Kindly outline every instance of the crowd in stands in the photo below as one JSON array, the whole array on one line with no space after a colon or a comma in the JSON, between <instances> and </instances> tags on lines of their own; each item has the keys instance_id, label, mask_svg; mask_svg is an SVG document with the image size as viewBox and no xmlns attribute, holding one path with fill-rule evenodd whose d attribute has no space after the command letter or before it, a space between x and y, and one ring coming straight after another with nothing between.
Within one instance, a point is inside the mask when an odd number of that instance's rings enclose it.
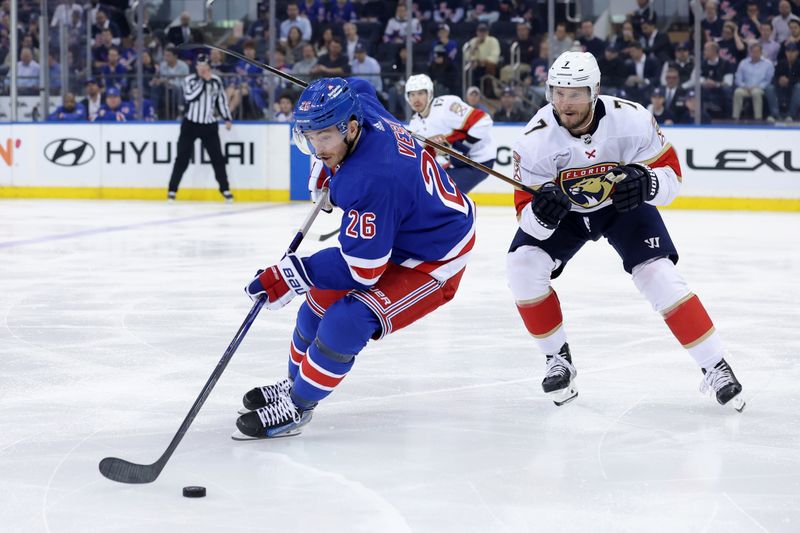
<instances>
[{"instance_id":1,"label":"crowd in stands","mask_svg":"<svg viewBox=\"0 0 800 533\"><path fill-rule=\"evenodd\" d=\"M371 82L390 111L403 119L407 111L403 90L407 61L413 62L413 73L427 73L434 81L437 94L462 94L493 113L496 121L524 122L544 103L548 58L567 50L584 50L596 56L602 72L602 92L646 105L661 123L693 123L698 112L702 122L748 119L773 121L800 119L800 0L704 0L702 57L695 58L690 24L671 32L659 22L650 0L637 0L637 9L613 27L608 39L597 37L591 19L574 24L558 18L554 34L546 35L546 14L535 0L415 0L410 14L405 4L375 0L278 0L275 23L277 47L271 58L269 52L270 19L267 1L259 4L256 18L237 23L221 45L305 80L329 76L360 76ZM73 0L60 0L50 16L52 29L58 30L62 21L69 33L70 70L91 74L69 78L87 80L84 87L69 86L70 92L83 92L86 99L70 98L69 105L84 108L86 117L95 120L110 91L123 102L116 107L132 109L132 77L140 61L146 78L143 97L150 111L143 116L173 119L181 115L181 78L192 71L192 54L175 48L183 42L203 42L204 35L186 12L172 27L151 31L147 19L143 25L145 48L140 54L135 51L129 20L125 16L128 0L92 0L84 5ZM211 67L224 79L232 113L238 118L289 121L299 89L244 62L212 50ZM20 50L18 64L20 94L38 94L38 0L19 0ZM8 0L1 0L0 5L0 69L8 69ZM87 55L80 40L91 20L91 66L81 65ZM50 81L60 79L59 53L50 46ZM702 107L695 100L695 65L699 60ZM462 87L462 65L467 64L473 80L470 87ZM408 31L414 43L412 57L407 57L406 40ZM125 112L111 111L111 116L124 117ZM511 61L515 50L520 63ZM276 103L268 114L270 100Z\"/></svg>"}]
</instances>

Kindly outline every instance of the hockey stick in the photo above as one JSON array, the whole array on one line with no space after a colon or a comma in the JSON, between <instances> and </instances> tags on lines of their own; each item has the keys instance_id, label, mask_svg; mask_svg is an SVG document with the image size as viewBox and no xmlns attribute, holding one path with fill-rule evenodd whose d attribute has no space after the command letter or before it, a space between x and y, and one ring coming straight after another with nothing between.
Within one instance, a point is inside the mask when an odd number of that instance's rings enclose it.
<instances>
[{"instance_id":1,"label":"hockey stick","mask_svg":"<svg viewBox=\"0 0 800 533\"><path fill-rule=\"evenodd\" d=\"M261 297L254 304L225 352L195 401L168 447L158 460L148 465L133 463L123 459L112 457L105 457L99 464L99 469L102 474L109 479L124 483L149 483L154 481L160 474L169 459L179 444L239 346L259 312L265 303L265 299ZM308 215L289 246L287 253L292 253L296 251L320 211L328 193L326 188L323 193L322 201L318 202Z\"/></svg>"},{"instance_id":2,"label":"hockey stick","mask_svg":"<svg viewBox=\"0 0 800 533\"><path fill-rule=\"evenodd\" d=\"M448 147L434 141L412 132L409 132L415 139L427 145L485 173L501 180L518 189L531 194L535 194L537 189L529 187L486 166L472 160L460 153ZM252 65L267 71L290 82L295 84L302 88L308 87L308 83L269 65L247 57L237 52L210 44L185 43L178 46L179 49L186 49L205 48L214 49L246 62Z\"/></svg>"}]
</instances>

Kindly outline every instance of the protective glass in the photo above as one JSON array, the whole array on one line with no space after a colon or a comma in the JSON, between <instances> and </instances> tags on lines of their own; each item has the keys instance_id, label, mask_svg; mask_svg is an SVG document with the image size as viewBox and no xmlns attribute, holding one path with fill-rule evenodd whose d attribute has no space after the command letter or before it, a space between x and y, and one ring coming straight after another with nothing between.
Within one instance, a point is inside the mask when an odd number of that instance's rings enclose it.
<instances>
[{"instance_id":1,"label":"protective glass","mask_svg":"<svg viewBox=\"0 0 800 533\"><path fill-rule=\"evenodd\" d=\"M591 90L587 87L570 87L548 86L549 99L555 106L570 105L584 105L592 102Z\"/></svg>"}]
</instances>

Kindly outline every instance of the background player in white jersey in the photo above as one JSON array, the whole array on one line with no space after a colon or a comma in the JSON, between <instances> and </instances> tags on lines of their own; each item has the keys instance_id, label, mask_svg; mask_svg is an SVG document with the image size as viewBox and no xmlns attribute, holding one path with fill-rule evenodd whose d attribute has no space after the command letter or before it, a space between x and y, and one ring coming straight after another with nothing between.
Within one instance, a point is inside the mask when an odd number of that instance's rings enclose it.
<instances>
[{"instance_id":1,"label":"background player in white jersey","mask_svg":"<svg viewBox=\"0 0 800 533\"><path fill-rule=\"evenodd\" d=\"M655 205L667 205L677 196L681 181L681 170L675 150L666 140L651 114L638 104L618 98L598 95L601 74L594 58L590 53L564 52L550 67L547 84L547 104L535 114L514 146L514 178L539 191L533 196L519 190L515 196L519 225L506 260L509 283L524 324L546 356L546 373L542 386L558 406L578 396L574 381L576 371L565 336L560 303L549 281L559 275L570 258L588 241L605 237L621 257L624 269L631 274L635 286L661 315L678 341L686 348L702 370L701 391L713 390L719 403L733 405L739 412L745 407L740 395L742 388L724 357L726 351L705 309L674 266L679 257Z\"/></svg>"},{"instance_id":2,"label":"background player in white jersey","mask_svg":"<svg viewBox=\"0 0 800 533\"><path fill-rule=\"evenodd\" d=\"M411 76L407 81L405 87L406 99L414 112L408 126L409 130L444 145L449 146L487 167L492 168L496 155L496 145L491 137L492 119L488 114L467 104L455 95L446 95L433 98L434 89L432 80L425 74ZM488 176L485 173L452 157L447 172L461 191L467 193Z\"/></svg>"}]
</instances>

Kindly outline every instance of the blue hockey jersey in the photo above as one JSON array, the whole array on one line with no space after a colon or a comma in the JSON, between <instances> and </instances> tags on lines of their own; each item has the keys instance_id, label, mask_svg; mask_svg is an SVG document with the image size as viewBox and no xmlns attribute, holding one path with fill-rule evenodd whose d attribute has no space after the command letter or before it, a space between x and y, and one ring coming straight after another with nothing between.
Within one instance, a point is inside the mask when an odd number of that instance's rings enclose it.
<instances>
[{"instance_id":1,"label":"blue hockey jersey","mask_svg":"<svg viewBox=\"0 0 800 533\"><path fill-rule=\"evenodd\" d=\"M423 149L397 119L387 112L379 102L373 86L363 80L351 78L347 81L357 94L364 113L364 120L361 135L353 150L337 168L331 170L330 199L344 211L339 236L340 248L328 248L302 260L314 286L323 289L366 289L376 283L390 262L425 272L440 281L445 281L464 268L475 238L475 207L470 199L459 191L431 154Z\"/></svg>"}]
</instances>

